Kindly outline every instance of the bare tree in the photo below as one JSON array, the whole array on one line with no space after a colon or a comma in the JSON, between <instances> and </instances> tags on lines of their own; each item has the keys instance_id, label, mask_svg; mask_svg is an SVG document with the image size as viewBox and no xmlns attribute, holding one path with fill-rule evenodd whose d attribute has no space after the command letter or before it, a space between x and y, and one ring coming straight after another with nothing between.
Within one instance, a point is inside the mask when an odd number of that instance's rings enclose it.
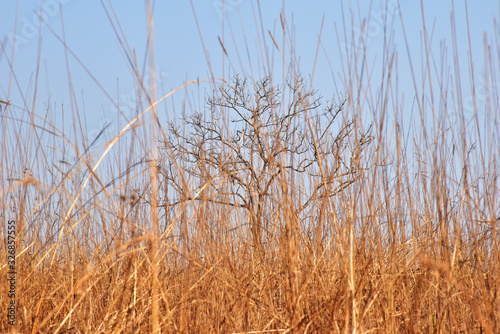
<instances>
[{"instance_id":1,"label":"bare tree","mask_svg":"<svg viewBox=\"0 0 500 334\"><path fill-rule=\"evenodd\" d=\"M197 112L182 118L186 126L183 132L176 123L169 123L166 157L170 162L163 174L167 181L181 197L165 205L175 205L187 201L204 201L244 209L249 215L254 246L263 252L263 225L264 213L278 181L285 177L289 180L292 174L307 174L311 191L305 195L297 195L298 203L295 210L299 214L313 201L335 195L353 183L357 177L359 156L371 139L369 131L361 132L356 129L352 120L341 122L337 119L345 104L345 100L337 106L331 104L320 110L321 102L316 93L305 88L303 80L297 77L286 85L288 103L283 102L283 96L278 87L272 86L270 79L266 78L249 87L246 79L235 77L232 85L221 85L213 96L206 101L210 111L209 117ZM198 181L196 187L188 188L182 181L179 171L185 172ZM346 156L351 156L348 164L343 163ZM352 142L353 136L357 139L353 147Z\"/></svg>"}]
</instances>

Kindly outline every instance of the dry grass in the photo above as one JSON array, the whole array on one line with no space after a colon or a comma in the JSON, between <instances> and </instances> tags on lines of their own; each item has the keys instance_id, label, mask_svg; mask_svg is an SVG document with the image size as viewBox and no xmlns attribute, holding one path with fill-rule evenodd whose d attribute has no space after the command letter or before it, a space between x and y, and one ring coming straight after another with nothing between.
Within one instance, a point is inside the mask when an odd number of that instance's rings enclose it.
<instances>
[{"instance_id":1,"label":"dry grass","mask_svg":"<svg viewBox=\"0 0 500 334\"><path fill-rule=\"evenodd\" d=\"M415 112L410 125L397 93L398 70L392 45L384 47L385 72L379 82L361 75L361 55L345 51L344 88L346 117L353 114L359 129L372 123L374 140L357 159L357 180L335 197L320 197L298 214L299 200L335 161L320 161L316 176L282 175L267 195L267 203L263 217L263 254L253 245L249 211L196 198L217 196L213 189L225 187L230 180L206 176L211 187L200 188L181 166L171 165L191 200L168 206L183 195L170 188L167 180L151 171L151 161L140 153L150 148L149 123L140 123L140 116L100 149L85 142L85 131L79 131L80 114L73 113L75 127L72 136L52 125L53 112L41 119L31 118L29 109L8 113L14 106L8 106L2 115L1 216L17 222L17 332L27 333L148 333L157 325L164 333L290 333L294 332L371 333L500 333L499 145L497 138L500 111L497 86L491 84L498 75L498 61L489 50L500 46L485 44L487 76L480 84L491 88L475 102L472 122L459 125L450 121L453 113L463 107L462 100L469 96L455 76L439 77L427 59L422 65L429 77L419 87L415 86ZM1 247L0 305L7 305L7 247ZM359 139L352 135L347 146L355 149ZM2 319L0 330L6 332L13 329ZM158 136L163 142L166 129L158 128ZM362 51L363 40L352 44ZM150 198L157 191L158 206ZM6 308L2 306L1 317L6 319ZM432 50L425 48L433 60Z\"/></svg>"}]
</instances>

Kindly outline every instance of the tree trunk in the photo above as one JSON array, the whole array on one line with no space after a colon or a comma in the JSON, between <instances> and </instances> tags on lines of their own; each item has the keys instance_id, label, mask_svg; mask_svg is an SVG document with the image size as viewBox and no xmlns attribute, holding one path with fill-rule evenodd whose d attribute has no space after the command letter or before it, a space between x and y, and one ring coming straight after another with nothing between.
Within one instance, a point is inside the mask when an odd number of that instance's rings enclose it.
<instances>
[{"instance_id":1,"label":"tree trunk","mask_svg":"<svg viewBox=\"0 0 500 334\"><path fill-rule=\"evenodd\" d=\"M255 208L251 213L251 229L253 241L253 245L257 252L260 258L263 258L265 254L265 251L262 240L262 206L259 199L258 203Z\"/></svg>"}]
</instances>

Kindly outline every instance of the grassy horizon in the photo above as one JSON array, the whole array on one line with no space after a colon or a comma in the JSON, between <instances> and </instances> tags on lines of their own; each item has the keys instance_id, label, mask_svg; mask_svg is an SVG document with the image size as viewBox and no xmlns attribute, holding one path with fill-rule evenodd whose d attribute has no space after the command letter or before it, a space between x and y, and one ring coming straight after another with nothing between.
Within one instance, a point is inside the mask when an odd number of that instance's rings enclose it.
<instances>
[{"instance_id":1,"label":"grassy horizon","mask_svg":"<svg viewBox=\"0 0 500 334\"><path fill-rule=\"evenodd\" d=\"M231 176L194 160L199 178L188 172L175 151L168 126L159 115L160 108L172 108L176 114L171 124L184 135L194 128L181 117L196 113L229 134L235 131L235 109L217 105L218 120L208 99L217 96L217 87L233 88L232 71L201 80L195 79L165 95L157 94L154 74L144 78L134 53L120 44L130 61L138 99L132 118L118 112L118 134L98 133L96 141L88 140L84 108L72 108L71 114L53 109L49 100L45 111L37 110L28 103L2 103L0 210L3 221L16 221L16 327L6 323L8 303L7 228L2 229L0 304L0 331L16 333L147 333L155 330L165 333L442 333L500 333L500 209L499 116L499 39L483 39L484 73L480 76L473 62L461 63L455 25L448 46L433 51L432 36L423 20L420 64L412 63L411 42L405 35L406 45L396 47L391 37L394 25L384 24L381 73L368 67L369 31L359 30L351 18L344 17L345 32L337 31L341 69L328 69L337 73L334 105L342 105L338 120L330 130L334 135L348 124L354 129L342 142L343 151L333 157L317 154L314 173L280 173L264 195L259 217L262 244L256 245L252 210L227 203L243 191L234 187ZM294 76L305 75L305 91L314 92L314 74L301 72L290 31L293 27L284 16L279 33L264 30L261 34L272 37L270 45L260 45L264 76L247 77L250 85L268 77L273 86L281 87L280 104L270 107L271 114L282 115L292 103L305 109L304 128L317 152L326 152L335 141L319 141L323 123L313 124L311 100L295 99L287 84ZM344 173L355 176L334 196L317 196L302 209L301 200L317 188L342 187ZM154 38L148 40L148 72L155 74ZM298 157L285 151L276 155L276 169ZM412 83L414 94L408 97L398 91L402 79ZM72 129L56 127L59 113L72 119ZM370 130L372 141L364 147L358 134ZM409 63L412 77L400 77L400 65ZM321 54L325 32L320 32L316 55ZM26 101L36 101L36 89L26 93ZM223 41L222 59L230 63ZM258 195L249 186L248 201ZM149 35L154 29L149 7ZM404 24L396 11L391 19ZM176 187L165 177L167 168ZM321 98L322 108L330 102ZM232 176L245 175L242 169ZM266 156L265 149L255 155Z\"/></svg>"}]
</instances>

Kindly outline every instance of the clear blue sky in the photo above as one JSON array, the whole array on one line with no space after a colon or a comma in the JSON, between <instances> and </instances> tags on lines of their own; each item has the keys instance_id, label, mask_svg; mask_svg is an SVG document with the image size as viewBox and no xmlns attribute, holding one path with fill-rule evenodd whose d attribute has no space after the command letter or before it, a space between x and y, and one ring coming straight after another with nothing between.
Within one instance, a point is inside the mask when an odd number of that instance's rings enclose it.
<instances>
[{"instance_id":1,"label":"clear blue sky","mask_svg":"<svg viewBox=\"0 0 500 334\"><path fill-rule=\"evenodd\" d=\"M356 2L342 1L260 1L260 6L255 0L227 0L223 9L221 0L207 1L193 0L193 8L190 1L154 1L154 19L156 74L159 86L157 96L170 91L186 81L211 77L201 40L207 50L215 78L221 78L237 72L260 78L266 65L261 46L266 45L273 60L276 73L281 69L280 52L289 58L290 51L277 50L269 34L273 34L280 48L283 42L280 19L283 3L287 26L294 31L294 46L302 74L307 78L311 78L321 24L324 16L322 43L317 62L313 85L327 98L336 97L344 88L341 80L347 58L340 58L344 46L339 44L337 33L343 39L345 22L346 34L360 34L363 19L369 20L366 38L367 52L366 66L375 77L382 72L382 49L385 27L394 29L394 41L399 57L399 87L410 95L414 93L407 53L395 1L362 1L359 8ZM41 49L36 114L43 117L47 103L55 113L61 114L61 105L70 113L70 99L64 46L56 36L63 37L63 27L68 48L77 56L108 94L122 105L133 103L135 86L128 64L106 12L117 17L111 19L114 24L119 22L130 49L135 49L141 69L146 60L147 35L145 5L139 1L106 1L45 0L41 11L41 1L5 1L0 16L0 99L12 101L11 112L22 113L25 98L28 110L32 110L38 53ZM78 106L87 119L88 131L95 135L102 124L117 119L116 109L103 91L75 59L69 54L69 68ZM483 38L485 33L491 44L500 34L499 28L494 28L494 20L499 21L499 3L495 0L467 1L474 64L479 78L484 68ZM450 26L451 1L423 1L425 18L436 59L439 59L441 41L446 40L449 65L453 67ZM421 2L416 0L400 0L399 3L415 69L421 73L422 25ZM468 45L464 1L455 1L455 19L464 81L468 80ZM223 67L223 55L218 36L223 39L228 53ZM389 12L387 25L383 20L386 4ZM42 14L46 23L41 25L37 12ZM201 31L200 38L195 14ZM14 36L17 41L13 52ZM119 127L112 127L115 134ZM392 13L396 14L392 23ZM173 112L167 108L166 114Z\"/></svg>"}]
</instances>

